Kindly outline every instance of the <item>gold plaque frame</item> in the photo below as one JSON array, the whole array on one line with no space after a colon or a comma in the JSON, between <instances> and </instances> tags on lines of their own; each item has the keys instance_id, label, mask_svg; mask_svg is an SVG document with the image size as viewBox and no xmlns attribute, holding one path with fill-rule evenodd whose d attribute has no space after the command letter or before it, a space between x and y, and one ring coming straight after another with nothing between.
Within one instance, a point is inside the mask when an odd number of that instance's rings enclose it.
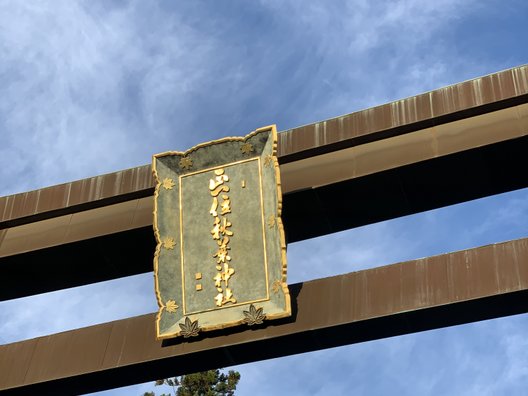
<instances>
[{"instance_id":1,"label":"gold plaque frame","mask_svg":"<svg viewBox=\"0 0 528 396\"><path fill-rule=\"evenodd\" d=\"M153 155L153 172L156 183L154 198L154 231L156 242L154 261L155 292L159 309L156 318L156 335L158 339L195 336L202 332L240 325L253 325L291 315L290 296L286 281L287 269L285 236L281 218L282 200L279 165L276 155L277 143L277 128L273 125L258 129L244 137L229 137L200 144L184 152L171 151ZM214 216L214 229L205 233L207 217L203 215L205 204L202 186L208 178L213 201L209 214ZM213 301L210 296L215 293L207 260L216 261L215 285L219 292ZM218 249L215 255L207 254L208 243ZM234 293L228 286L229 281L235 285ZM241 301L234 298L237 293L243 297ZM233 194L233 208L229 194ZM219 188L226 193L218 194ZM194 304L194 310L188 307Z\"/></svg>"}]
</instances>

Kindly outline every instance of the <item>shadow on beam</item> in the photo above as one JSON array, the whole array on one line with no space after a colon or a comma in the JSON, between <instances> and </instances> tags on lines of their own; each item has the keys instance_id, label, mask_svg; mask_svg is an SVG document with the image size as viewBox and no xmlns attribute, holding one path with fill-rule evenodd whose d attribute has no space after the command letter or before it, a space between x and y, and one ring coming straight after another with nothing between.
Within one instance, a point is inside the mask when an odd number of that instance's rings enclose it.
<instances>
[{"instance_id":1,"label":"shadow on beam","mask_svg":"<svg viewBox=\"0 0 528 396\"><path fill-rule=\"evenodd\" d=\"M295 242L377 222L447 206L518 189L528 187L528 177L525 171L528 167L528 137L523 137L421 162L321 187L284 195L283 216L288 242ZM315 217L319 221L306 223Z\"/></svg>"},{"instance_id":2,"label":"shadow on beam","mask_svg":"<svg viewBox=\"0 0 528 396\"><path fill-rule=\"evenodd\" d=\"M71 243L11 256L0 258L0 265L2 273L2 278L11 280L0 288L0 301L23 297L78 286L139 274L152 271L155 242L152 227L143 227ZM126 245L126 249L120 248Z\"/></svg>"},{"instance_id":3,"label":"shadow on beam","mask_svg":"<svg viewBox=\"0 0 528 396\"><path fill-rule=\"evenodd\" d=\"M295 305L294 317L253 328L240 328L206 334L196 339L165 342L155 341L154 314L141 316L1 346L0 355L0 395L76 395L193 372L317 350L427 330L528 312L528 239L513 241L386 266L289 286Z\"/></svg>"},{"instance_id":4,"label":"shadow on beam","mask_svg":"<svg viewBox=\"0 0 528 396\"><path fill-rule=\"evenodd\" d=\"M245 344L229 346L205 351L188 356L173 357L132 366L32 385L19 389L0 391L2 395L24 396L33 395L67 396L94 392L180 375L263 360L391 337L474 322L528 312L528 290L501 296L480 299L452 305L421 310L350 324L311 331L255 342L249 346Z\"/></svg>"},{"instance_id":5,"label":"shadow on beam","mask_svg":"<svg viewBox=\"0 0 528 396\"><path fill-rule=\"evenodd\" d=\"M394 218L421 212L513 190L528 187L528 155L528 137L523 137L413 164L390 170L330 185L284 195L283 217L287 238L290 243ZM155 244L151 226L136 229L26 253L0 258L1 273L11 281L0 289L0 301L138 274L152 271L152 260ZM48 269L49 263L53 263L53 272ZM115 248L127 245L127 249ZM315 217L317 222L310 221Z\"/></svg>"}]
</instances>

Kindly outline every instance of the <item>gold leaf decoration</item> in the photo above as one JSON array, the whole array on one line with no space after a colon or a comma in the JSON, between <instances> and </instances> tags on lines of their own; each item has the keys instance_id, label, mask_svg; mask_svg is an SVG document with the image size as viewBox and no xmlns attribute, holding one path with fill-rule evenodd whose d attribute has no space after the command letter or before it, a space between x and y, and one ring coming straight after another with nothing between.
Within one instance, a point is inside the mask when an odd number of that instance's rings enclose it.
<instances>
[{"instance_id":1,"label":"gold leaf decoration","mask_svg":"<svg viewBox=\"0 0 528 396\"><path fill-rule=\"evenodd\" d=\"M171 237L166 237L162 242L164 248L168 250L173 250L176 244L176 241Z\"/></svg>"},{"instance_id":2,"label":"gold leaf decoration","mask_svg":"<svg viewBox=\"0 0 528 396\"><path fill-rule=\"evenodd\" d=\"M269 167L272 162L273 158L273 156L269 154L267 156L266 154L264 161L264 165L265 167Z\"/></svg>"},{"instance_id":3,"label":"gold leaf decoration","mask_svg":"<svg viewBox=\"0 0 528 396\"><path fill-rule=\"evenodd\" d=\"M186 338L197 336L200 330L198 324L198 320L195 321L191 321L188 316L185 319L185 323L181 324L181 322L179 325L181 330L181 334Z\"/></svg>"},{"instance_id":4,"label":"gold leaf decoration","mask_svg":"<svg viewBox=\"0 0 528 396\"><path fill-rule=\"evenodd\" d=\"M270 215L268 218L267 223L269 227L269 228L273 228L274 227L276 223L276 219L274 215Z\"/></svg>"},{"instance_id":5,"label":"gold leaf decoration","mask_svg":"<svg viewBox=\"0 0 528 396\"><path fill-rule=\"evenodd\" d=\"M182 157L179 162L180 169L181 168L187 170L191 168L193 166L193 162L191 158L186 157Z\"/></svg>"},{"instance_id":6,"label":"gold leaf decoration","mask_svg":"<svg viewBox=\"0 0 528 396\"><path fill-rule=\"evenodd\" d=\"M272 289L275 294L277 294L281 288L281 284L282 284L280 280L275 280L272 285Z\"/></svg>"},{"instance_id":7,"label":"gold leaf decoration","mask_svg":"<svg viewBox=\"0 0 528 396\"><path fill-rule=\"evenodd\" d=\"M166 190L170 190L175 186L175 182L170 178L165 178L162 183L162 185Z\"/></svg>"},{"instance_id":8,"label":"gold leaf decoration","mask_svg":"<svg viewBox=\"0 0 528 396\"><path fill-rule=\"evenodd\" d=\"M264 319L265 319L265 315L263 313L263 309L262 307L257 309L252 303L249 308L249 311L243 311L244 316L243 322L249 325L250 326L258 324L262 324Z\"/></svg>"},{"instance_id":9,"label":"gold leaf decoration","mask_svg":"<svg viewBox=\"0 0 528 396\"><path fill-rule=\"evenodd\" d=\"M240 148L243 154L248 155L252 152L254 151L253 145L250 143L246 142Z\"/></svg>"},{"instance_id":10,"label":"gold leaf decoration","mask_svg":"<svg viewBox=\"0 0 528 396\"><path fill-rule=\"evenodd\" d=\"M165 305L166 311L170 313L174 313L179 307L174 300L168 300Z\"/></svg>"}]
</instances>

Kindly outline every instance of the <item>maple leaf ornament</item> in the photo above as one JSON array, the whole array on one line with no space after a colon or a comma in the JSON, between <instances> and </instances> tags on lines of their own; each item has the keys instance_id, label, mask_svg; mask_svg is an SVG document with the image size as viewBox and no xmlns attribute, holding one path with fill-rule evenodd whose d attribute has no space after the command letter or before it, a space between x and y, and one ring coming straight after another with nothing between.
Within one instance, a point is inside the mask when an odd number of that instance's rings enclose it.
<instances>
[{"instance_id":1,"label":"maple leaf ornament","mask_svg":"<svg viewBox=\"0 0 528 396\"><path fill-rule=\"evenodd\" d=\"M250 143L247 142L243 144L240 149L243 154L248 155L252 152L254 151L253 145Z\"/></svg>"},{"instance_id":2,"label":"maple leaf ornament","mask_svg":"<svg viewBox=\"0 0 528 396\"><path fill-rule=\"evenodd\" d=\"M193 166L193 162L191 158L185 157L184 157L180 159L179 164L180 168L187 170L191 168Z\"/></svg>"},{"instance_id":3,"label":"maple leaf ornament","mask_svg":"<svg viewBox=\"0 0 528 396\"><path fill-rule=\"evenodd\" d=\"M181 334L186 338L197 336L200 330L198 324L198 320L194 321L191 321L188 316L185 319L185 323L180 323L179 325L181 330Z\"/></svg>"},{"instance_id":4,"label":"maple leaf ornament","mask_svg":"<svg viewBox=\"0 0 528 396\"><path fill-rule=\"evenodd\" d=\"M175 186L175 182L170 178L165 178L162 183L162 185L166 190L170 190Z\"/></svg>"},{"instance_id":5,"label":"maple leaf ornament","mask_svg":"<svg viewBox=\"0 0 528 396\"><path fill-rule=\"evenodd\" d=\"M262 307L257 309L252 303L249 308L249 311L243 311L244 317L243 321L250 326L258 324L262 324L264 319L265 319L265 315L263 313L263 309Z\"/></svg>"},{"instance_id":6,"label":"maple leaf ornament","mask_svg":"<svg viewBox=\"0 0 528 396\"><path fill-rule=\"evenodd\" d=\"M171 237L166 237L162 242L164 248L168 250L173 250L176 244L176 241Z\"/></svg>"},{"instance_id":7,"label":"maple leaf ornament","mask_svg":"<svg viewBox=\"0 0 528 396\"><path fill-rule=\"evenodd\" d=\"M166 303L166 308L167 312L174 313L179 307L174 300L168 300Z\"/></svg>"}]
</instances>

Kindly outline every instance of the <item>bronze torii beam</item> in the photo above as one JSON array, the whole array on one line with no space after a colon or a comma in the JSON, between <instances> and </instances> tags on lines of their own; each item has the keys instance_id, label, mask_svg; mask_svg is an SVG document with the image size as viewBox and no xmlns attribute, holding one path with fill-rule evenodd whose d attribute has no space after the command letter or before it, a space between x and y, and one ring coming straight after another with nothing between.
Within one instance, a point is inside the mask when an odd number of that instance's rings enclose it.
<instances>
[{"instance_id":1,"label":"bronze torii beam","mask_svg":"<svg viewBox=\"0 0 528 396\"><path fill-rule=\"evenodd\" d=\"M516 189L528 186L525 170L528 163L528 66L522 66L406 99L279 133L279 153L284 195L283 218L289 243L350 228ZM152 271L151 258L154 244L151 226L153 182L149 164L140 167L42 189L0 198L0 272L11 281L0 290L0 301ZM316 225L306 226L306 209L321 219ZM127 241L131 249L117 253L111 246ZM80 264L74 267L68 264L73 260Z\"/></svg>"},{"instance_id":2,"label":"bronze torii beam","mask_svg":"<svg viewBox=\"0 0 528 396\"><path fill-rule=\"evenodd\" d=\"M294 304L293 317L253 329L221 331L189 341L164 342L155 340L154 313L0 346L0 394L25 395L74 395L203 370L283 356L376 339L520 313L528 312L528 238L472 249L291 285L290 290Z\"/></svg>"},{"instance_id":3,"label":"bronze torii beam","mask_svg":"<svg viewBox=\"0 0 528 396\"><path fill-rule=\"evenodd\" d=\"M172 345L155 342L152 314L1 346L0 347L0 393L75 394L223 365L245 362L518 313L527 312L527 239L515 241L290 286L296 314L291 319L254 330L220 332L217 337ZM410 98L279 133L279 152L284 195L283 217L289 243L366 224L512 190L527 187L528 149L528 66L522 66ZM151 225L153 183L149 165L11 196L0 198L0 274L5 281L0 290L0 301L151 271L153 241ZM308 209L320 219L316 227L306 227L304 213ZM117 254L112 248L121 240L132 248ZM87 352L87 359L78 359L77 352Z\"/></svg>"}]
</instances>

